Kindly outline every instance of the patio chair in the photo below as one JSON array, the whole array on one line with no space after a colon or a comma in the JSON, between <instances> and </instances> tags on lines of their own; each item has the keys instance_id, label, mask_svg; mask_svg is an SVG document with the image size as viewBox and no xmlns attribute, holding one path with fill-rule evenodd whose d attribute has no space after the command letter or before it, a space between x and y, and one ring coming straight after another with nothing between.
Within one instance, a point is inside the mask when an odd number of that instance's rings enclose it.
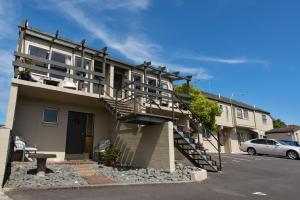
<instances>
[{"instance_id":1,"label":"patio chair","mask_svg":"<svg viewBox=\"0 0 300 200\"><path fill-rule=\"evenodd\" d=\"M98 145L96 145L93 151L93 159L96 160L95 156L98 155L98 160L100 163L102 155L102 154L106 148L107 148L111 146L111 144L110 140L101 140Z\"/></svg>"},{"instance_id":2,"label":"patio chair","mask_svg":"<svg viewBox=\"0 0 300 200\"><path fill-rule=\"evenodd\" d=\"M38 150L36 145L28 144L25 140L18 136L15 136L14 139L14 149L15 153L17 151L22 151L22 161L23 163L25 159L25 155L36 154L37 150Z\"/></svg>"}]
</instances>

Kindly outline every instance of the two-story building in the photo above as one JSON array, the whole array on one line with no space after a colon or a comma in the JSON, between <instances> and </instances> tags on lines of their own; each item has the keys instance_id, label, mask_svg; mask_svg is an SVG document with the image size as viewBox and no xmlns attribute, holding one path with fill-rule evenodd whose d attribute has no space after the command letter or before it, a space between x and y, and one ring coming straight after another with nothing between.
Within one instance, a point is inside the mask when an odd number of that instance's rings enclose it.
<instances>
[{"instance_id":1,"label":"two-story building","mask_svg":"<svg viewBox=\"0 0 300 200\"><path fill-rule=\"evenodd\" d=\"M239 148L240 144L245 141L256 138L261 138L265 137L265 133L273 128L273 123L272 118L269 112L265 110L228 98L218 95L213 94L206 92L202 92L206 97L211 100L217 102L222 110L221 116L216 117L216 123L219 127L219 131L220 141L222 145L222 152L229 153L239 153L241 152ZM210 135L206 135L204 134L202 138L204 146L211 150L211 145L206 141L210 139Z\"/></svg>"},{"instance_id":2,"label":"two-story building","mask_svg":"<svg viewBox=\"0 0 300 200\"><path fill-rule=\"evenodd\" d=\"M5 129L10 131L13 136L19 136L29 143L37 145L38 152L56 154L55 161L75 159L89 159L100 142L106 140L110 140L112 144L122 152L120 163L133 166L163 168L171 171L175 170L175 147L196 166L216 171L218 170L216 162L209 157L200 145L183 132L188 129L189 121L200 124L199 118L191 114L188 105L189 96L185 94L179 94L173 91L173 82L177 80L190 82L192 77L182 75L178 72L170 72L164 67L154 67L149 61L139 65L131 64L107 55L107 48L98 49L88 46L85 41L75 42L60 36L58 31L54 34L47 33L31 27L26 20L19 27L19 38L17 47L14 53L15 58L13 62L14 76L12 80Z\"/></svg>"}]
</instances>

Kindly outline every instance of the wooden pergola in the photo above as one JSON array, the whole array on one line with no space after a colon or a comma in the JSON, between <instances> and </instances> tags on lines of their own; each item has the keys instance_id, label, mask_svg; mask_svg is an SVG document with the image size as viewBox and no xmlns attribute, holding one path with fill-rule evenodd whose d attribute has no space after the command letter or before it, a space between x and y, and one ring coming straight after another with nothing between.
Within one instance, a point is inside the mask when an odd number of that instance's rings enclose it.
<instances>
[{"instance_id":1,"label":"wooden pergola","mask_svg":"<svg viewBox=\"0 0 300 200\"><path fill-rule=\"evenodd\" d=\"M185 76L181 75L179 71L173 72L168 72L166 67L164 65L163 67L161 66L156 67L152 65L151 66L151 61L144 61L144 63L136 66L136 68L143 71L144 77L144 83L147 83L147 74L149 71L152 75L153 74L157 75L158 81L158 87L161 88L161 83L162 78L166 78L172 81L185 80L187 84L187 94L189 94L189 87L192 77L191 75Z\"/></svg>"}]
</instances>

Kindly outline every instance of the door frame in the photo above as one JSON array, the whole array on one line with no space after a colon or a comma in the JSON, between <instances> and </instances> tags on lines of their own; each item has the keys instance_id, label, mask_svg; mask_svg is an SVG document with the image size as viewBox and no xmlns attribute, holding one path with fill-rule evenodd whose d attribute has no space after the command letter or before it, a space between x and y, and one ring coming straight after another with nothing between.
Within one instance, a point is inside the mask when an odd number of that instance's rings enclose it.
<instances>
[{"instance_id":1,"label":"door frame","mask_svg":"<svg viewBox=\"0 0 300 200\"><path fill-rule=\"evenodd\" d=\"M87 113L80 112L74 111L68 111L68 116L67 127L66 138L65 153L68 154L82 154L84 153L85 143L85 138L87 125L86 120L87 122ZM70 115L73 113L85 115L84 120L85 118L84 127L84 136L82 136L83 140L82 138L81 145L79 146L82 146L82 150L81 151L83 152L79 153L69 152L69 148L68 150L69 145L73 144L72 143L70 135L70 126L69 128L70 124L69 125L70 121Z\"/></svg>"}]
</instances>

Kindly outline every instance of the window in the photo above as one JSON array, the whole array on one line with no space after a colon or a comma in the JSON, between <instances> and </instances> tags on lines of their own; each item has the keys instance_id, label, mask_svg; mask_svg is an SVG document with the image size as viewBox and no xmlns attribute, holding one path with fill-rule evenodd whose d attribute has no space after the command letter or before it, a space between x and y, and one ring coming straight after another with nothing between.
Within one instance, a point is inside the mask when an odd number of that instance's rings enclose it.
<instances>
[{"instance_id":1,"label":"window","mask_svg":"<svg viewBox=\"0 0 300 200\"><path fill-rule=\"evenodd\" d=\"M35 56L40 58L49 59L49 52L48 50L37 47L30 45L29 48L28 53L29 51L29 55ZM42 62L36 61L35 60L34 64L39 67L43 68L48 69L48 64ZM42 72L37 70L31 70L32 72L44 75L48 75L47 74L46 72Z\"/></svg>"},{"instance_id":2,"label":"window","mask_svg":"<svg viewBox=\"0 0 300 200\"><path fill-rule=\"evenodd\" d=\"M88 83L81 80L74 80L75 83L79 82L78 83L78 90L89 91ZM84 59L83 68L84 69L88 69L86 70L90 69L91 65L91 61L86 59ZM81 61L82 63L81 57L75 57L75 67L77 68L81 68ZM86 73L84 72L78 71L74 71L74 74L81 77L86 77Z\"/></svg>"},{"instance_id":3,"label":"window","mask_svg":"<svg viewBox=\"0 0 300 200\"><path fill-rule=\"evenodd\" d=\"M48 108L44 110L43 117L43 122L47 123L56 124L58 123L58 111L59 110L53 109Z\"/></svg>"},{"instance_id":4,"label":"window","mask_svg":"<svg viewBox=\"0 0 300 200\"><path fill-rule=\"evenodd\" d=\"M260 144L266 144L266 139L254 139L256 140L252 140L251 143Z\"/></svg>"},{"instance_id":5,"label":"window","mask_svg":"<svg viewBox=\"0 0 300 200\"><path fill-rule=\"evenodd\" d=\"M54 61L64 64L70 65L71 60L71 56L60 53L53 51L52 50L51 56L51 60ZM50 67L51 69L59 72L66 73L67 71L68 70L64 67L59 66L51 64ZM64 79L64 76L52 74L49 76L60 79Z\"/></svg>"},{"instance_id":6,"label":"window","mask_svg":"<svg viewBox=\"0 0 300 200\"><path fill-rule=\"evenodd\" d=\"M237 118L243 119L243 110L240 108L236 108L237 112Z\"/></svg>"},{"instance_id":7,"label":"window","mask_svg":"<svg viewBox=\"0 0 300 200\"><path fill-rule=\"evenodd\" d=\"M138 74L133 74L133 81L140 83L142 82L142 76ZM140 86L136 86L137 91L138 90L141 90L141 87Z\"/></svg>"},{"instance_id":8,"label":"window","mask_svg":"<svg viewBox=\"0 0 300 200\"><path fill-rule=\"evenodd\" d=\"M226 118L228 122L229 120L229 110L227 106L225 107L226 109Z\"/></svg>"},{"instance_id":9,"label":"window","mask_svg":"<svg viewBox=\"0 0 300 200\"><path fill-rule=\"evenodd\" d=\"M167 82L163 82L162 80L161 84L161 88L164 89L168 90L169 89L168 84ZM162 101L162 104L168 104L169 100L166 98L161 97ZM169 93L165 92L161 92L161 96L170 97Z\"/></svg>"},{"instance_id":10,"label":"window","mask_svg":"<svg viewBox=\"0 0 300 200\"><path fill-rule=\"evenodd\" d=\"M267 116L263 114L262 116L262 120L263 124L267 124Z\"/></svg>"},{"instance_id":11,"label":"window","mask_svg":"<svg viewBox=\"0 0 300 200\"><path fill-rule=\"evenodd\" d=\"M270 140L266 140L268 146L269 145L276 145L278 143L276 141Z\"/></svg>"},{"instance_id":12,"label":"window","mask_svg":"<svg viewBox=\"0 0 300 200\"><path fill-rule=\"evenodd\" d=\"M249 117L248 110L240 108L236 108L237 112L237 118L244 119L249 119Z\"/></svg>"},{"instance_id":13,"label":"window","mask_svg":"<svg viewBox=\"0 0 300 200\"><path fill-rule=\"evenodd\" d=\"M156 79L148 78L148 85L153 87L157 87L157 83ZM156 94L156 90L151 88L148 88L148 92L151 93L152 93Z\"/></svg>"},{"instance_id":14,"label":"window","mask_svg":"<svg viewBox=\"0 0 300 200\"><path fill-rule=\"evenodd\" d=\"M243 109L244 119L249 119L248 110Z\"/></svg>"},{"instance_id":15,"label":"window","mask_svg":"<svg viewBox=\"0 0 300 200\"><path fill-rule=\"evenodd\" d=\"M98 60L94 60L94 71L96 72L103 73L103 68L102 64L103 66L102 62L101 62ZM103 92L101 85L97 84L98 83L93 83L93 93L99 94L101 91L101 95ZM93 79L95 80L99 80L100 82L101 78L101 77L97 75L96 76L95 74Z\"/></svg>"}]
</instances>

